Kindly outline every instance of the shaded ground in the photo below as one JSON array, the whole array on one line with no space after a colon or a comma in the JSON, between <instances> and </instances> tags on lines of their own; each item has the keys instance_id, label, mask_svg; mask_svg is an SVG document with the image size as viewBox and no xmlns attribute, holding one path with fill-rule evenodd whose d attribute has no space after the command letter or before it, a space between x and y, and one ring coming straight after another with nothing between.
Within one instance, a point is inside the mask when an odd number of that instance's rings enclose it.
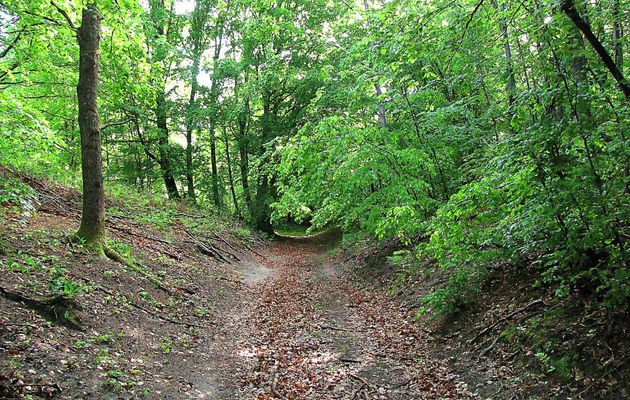
<instances>
[{"instance_id":1,"label":"shaded ground","mask_svg":"<svg viewBox=\"0 0 630 400\"><path fill-rule=\"evenodd\" d=\"M434 319L423 318L418 322L425 326L426 339L431 343L425 357L445 360L475 394L484 399L592 399L620 400L630 398L629 374L630 322L626 314L609 314L597 305L591 294L575 291L564 297L557 297L554 285L533 285L540 278L540 271L534 266L526 263L515 265L506 262L496 266L482 286L476 300L454 314ZM345 268L352 283L368 294L387 293L383 309L399 303L408 315L428 305L420 299L442 286L449 274L428 263L411 267L393 261L388 257L401 246L394 243L374 243L364 240L354 242L354 248L345 250Z\"/></svg>"}]
</instances>

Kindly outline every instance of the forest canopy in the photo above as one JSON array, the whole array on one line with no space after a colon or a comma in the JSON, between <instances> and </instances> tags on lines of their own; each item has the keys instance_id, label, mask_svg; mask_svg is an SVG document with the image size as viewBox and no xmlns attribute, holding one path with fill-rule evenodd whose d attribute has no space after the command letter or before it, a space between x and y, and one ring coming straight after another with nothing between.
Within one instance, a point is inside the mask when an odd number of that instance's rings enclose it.
<instances>
[{"instance_id":1,"label":"forest canopy","mask_svg":"<svg viewBox=\"0 0 630 400\"><path fill-rule=\"evenodd\" d=\"M388 1L252 0L99 0L91 2L100 18L98 105L105 191L124 186L195 204L211 212L228 212L271 234L275 224L285 221L308 224L313 230L333 226L379 240L397 242L410 264L419 267L426 260L449 272L449 284L424 299L428 309L438 314L453 311L470 300L488 274L505 263L534 266L539 273L535 285L555 285L558 297L577 289L593 292L602 308L627 310L630 295L628 261L630 166L627 60L628 3L623 0L579 1L557 0L392 0ZM81 168L81 137L77 120L80 52L77 40L84 0L5 0L0 3L0 163L78 184Z\"/></svg>"}]
</instances>

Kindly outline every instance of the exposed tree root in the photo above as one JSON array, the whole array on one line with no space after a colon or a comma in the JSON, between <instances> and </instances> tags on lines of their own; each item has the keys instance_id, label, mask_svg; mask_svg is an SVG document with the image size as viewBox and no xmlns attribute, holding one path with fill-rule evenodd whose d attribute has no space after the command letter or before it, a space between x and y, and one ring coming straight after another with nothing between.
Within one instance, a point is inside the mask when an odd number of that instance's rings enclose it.
<instances>
[{"instance_id":1,"label":"exposed tree root","mask_svg":"<svg viewBox=\"0 0 630 400\"><path fill-rule=\"evenodd\" d=\"M74 330L84 331L86 329L81 325L78 313L82 308L76 301L60 295L56 296L40 298L32 298L13 292L9 291L0 286L0 295L9 300L21 303L25 306L34 310L47 319L61 325Z\"/></svg>"},{"instance_id":2,"label":"exposed tree root","mask_svg":"<svg viewBox=\"0 0 630 400\"><path fill-rule=\"evenodd\" d=\"M133 270L141 275L147 279L157 287L172 296L176 295L171 289L167 287L156 277L147 271L143 266L138 263L128 259L124 257L114 250L108 246L103 246L104 253L108 258L125 266Z\"/></svg>"},{"instance_id":3,"label":"exposed tree root","mask_svg":"<svg viewBox=\"0 0 630 400\"><path fill-rule=\"evenodd\" d=\"M228 251L219 248L201 240L184 228L183 230L186 234L191 240L186 242L194 244L200 252L204 254L217 259L228 264L231 263L229 259L220 252L226 253L228 257L238 261L240 259Z\"/></svg>"},{"instance_id":4,"label":"exposed tree root","mask_svg":"<svg viewBox=\"0 0 630 400\"><path fill-rule=\"evenodd\" d=\"M209 327L203 325L181 321L175 320L168 317L152 311L140 305L133 302L129 302L128 304L133 307L144 312L149 315L166 322L178 325L206 329ZM104 293L113 297L117 295L111 290L102 286L98 285L99 286L94 286L96 289L101 291ZM90 282L86 279L83 279L87 282Z\"/></svg>"}]
</instances>

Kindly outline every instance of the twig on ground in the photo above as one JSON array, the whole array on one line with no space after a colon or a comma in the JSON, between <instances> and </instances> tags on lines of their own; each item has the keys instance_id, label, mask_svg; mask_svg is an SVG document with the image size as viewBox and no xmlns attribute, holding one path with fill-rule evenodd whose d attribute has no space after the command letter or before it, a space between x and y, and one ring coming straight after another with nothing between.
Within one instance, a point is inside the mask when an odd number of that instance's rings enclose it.
<instances>
[{"instance_id":1,"label":"twig on ground","mask_svg":"<svg viewBox=\"0 0 630 400\"><path fill-rule=\"evenodd\" d=\"M207 329L209 327L203 325L182 321L178 321L170 318L151 311L142 306L132 302L128 303L134 307L138 309L143 311L148 314L166 322L174 324L192 327Z\"/></svg>"},{"instance_id":2,"label":"twig on ground","mask_svg":"<svg viewBox=\"0 0 630 400\"><path fill-rule=\"evenodd\" d=\"M12 301L20 303L44 316L52 321L71 329L82 331L86 329L81 325L79 317L75 312L82 308L75 300L59 295L41 298L33 298L8 290L0 286L0 296Z\"/></svg>"},{"instance_id":3,"label":"twig on ground","mask_svg":"<svg viewBox=\"0 0 630 400\"><path fill-rule=\"evenodd\" d=\"M625 365L626 363L630 358L630 356L628 356L621 360L621 362L616 366L603 374L591 384L577 395L576 397L579 398L583 395L588 392L598 383L604 378L609 375L616 371Z\"/></svg>"},{"instance_id":4,"label":"twig on ground","mask_svg":"<svg viewBox=\"0 0 630 400\"><path fill-rule=\"evenodd\" d=\"M115 251L108 246L104 246L104 251L106 256L112 260L117 262L135 271L148 280L153 283L156 287L170 295L175 296L174 292L163 284L159 279L147 271L147 267L136 261L129 260L125 258Z\"/></svg>"},{"instance_id":5,"label":"twig on ground","mask_svg":"<svg viewBox=\"0 0 630 400\"><path fill-rule=\"evenodd\" d=\"M271 385L271 390L274 396L282 400L287 400L287 398L278 392L277 387L277 382L278 378L276 374L274 374Z\"/></svg>"},{"instance_id":6,"label":"twig on ground","mask_svg":"<svg viewBox=\"0 0 630 400\"><path fill-rule=\"evenodd\" d=\"M371 386L368 381L367 381L363 378L355 374L351 373L348 375L352 378L361 382L370 389Z\"/></svg>"},{"instance_id":7,"label":"twig on ground","mask_svg":"<svg viewBox=\"0 0 630 400\"><path fill-rule=\"evenodd\" d=\"M18 323L4 322L4 320L1 324L5 326L25 327L35 329L38 327L34 325L29 323Z\"/></svg>"},{"instance_id":8,"label":"twig on ground","mask_svg":"<svg viewBox=\"0 0 630 400\"><path fill-rule=\"evenodd\" d=\"M494 338L494 339L490 345L481 351L477 358L477 361L479 361L481 357L482 357L492 349L496 344L500 338L502 336L498 335Z\"/></svg>"},{"instance_id":9,"label":"twig on ground","mask_svg":"<svg viewBox=\"0 0 630 400\"><path fill-rule=\"evenodd\" d=\"M54 388L60 391L62 391L61 390L58 384L54 383L44 383L40 384L32 383L23 383L21 384L0 384L0 387L9 388L30 387L49 387Z\"/></svg>"},{"instance_id":10,"label":"twig on ground","mask_svg":"<svg viewBox=\"0 0 630 400\"><path fill-rule=\"evenodd\" d=\"M352 395L352 400L354 400L358 398L358 396L361 392L366 386L365 384L361 384L361 386L354 391Z\"/></svg>"},{"instance_id":11,"label":"twig on ground","mask_svg":"<svg viewBox=\"0 0 630 400\"><path fill-rule=\"evenodd\" d=\"M186 234L192 241L184 241L190 243L195 244L198 249L204 254L218 259L226 263L230 263L229 260L222 255L217 248L211 245L200 240L186 229L182 229Z\"/></svg>"},{"instance_id":12,"label":"twig on ground","mask_svg":"<svg viewBox=\"0 0 630 400\"><path fill-rule=\"evenodd\" d=\"M398 389L405 386L409 385L413 380L413 378L410 378L398 384L390 386L389 389L391 390Z\"/></svg>"},{"instance_id":13,"label":"twig on ground","mask_svg":"<svg viewBox=\"0 0 630 400\"><path fill-rule=\"evenodd\" d=\"M523 307L518 309L499 319L489 326L482 330L474 337L466 342L469 344L473 343L481 337L489 332L497 326L502 323L508 320L514 316L534 306L544 304L543 299L538 300L534 301Z\"/></svg>"},{"instance_id":14,"label":"twig on ground","mask_svg":"<svg viewBox=\"0 0 630 400\"><path fill-rule=\"evenodd\" d=\"M216 240L220 241L230 248L234 250L234 251L238 251L240 250L223 238L212 232L209 234ZM238 261L240 261L240 258L235 255L231 253L228 254L230 254Z\"/></svg>"},{"instance_id":15,"label":"twig on ground","mask_svg":"<svg viewBox=\"0 0 630 400\"><path fill-rule=\"evenodd\" d=\"M326 329L329 330L347 332L351 332L350 330L342 328L332 326L324 325L319 327L322 329Z\"/></svg>"}]
</instances>

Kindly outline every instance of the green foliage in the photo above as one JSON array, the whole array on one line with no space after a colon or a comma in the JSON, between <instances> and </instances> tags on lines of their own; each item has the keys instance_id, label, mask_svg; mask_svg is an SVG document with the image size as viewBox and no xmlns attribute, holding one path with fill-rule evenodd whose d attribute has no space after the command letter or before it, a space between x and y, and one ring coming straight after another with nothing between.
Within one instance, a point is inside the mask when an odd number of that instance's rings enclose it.
<instances>
[{"instance_id":1,"label":"green foliage","mask_svg":"<svg viewBox=\"0 0 630 400\"><path fill-rule=\"evenodd\" d=\"M474 299L486 278L509 263L539 270L537 283L553 286L558 296L590 290L603 307L625 311L630 303L627 261L627 241L630 210L627 203L628 171L628 105L611 79L604 81L586 75L606 76L600 61L584 42L575 42L576 28L562 15L546 18L558 11L551 3L532 9L507 2L505 13L485 3L482 12L469 16L477 2L463 2L459 7L440 1L429 4L397 1L335 27L338 52L332 51L317 98L308 108L308 121L295 136L279 142L274 153L281 160L276 172L281 199L273 205L275 219L309 220L315 227L337 222L347 230L369 233L379 239L396 240L418 252L417 268L424 268L428 259L448 276L445 285L423 298L423 312L436 316L461 310ZM591 25L604 27L612 2L604 2L597 8L587 6ZM375 118L384 108L387 119L385 127ZM501 25L508 15L512 19L505 33ZM509 73L515 79L515 88L509 88ZM378 97L374 86L388 89ZM503 51L511 45L510 59Z\"/></svg>"},{"instance_id":2,"label":"green foliage","mask_svg":"<svg viewBox=\"0 0 630 400\"><path fill-rule=\"evenodd\" d=\"M22 205L27 202L29 202L29 198L33 198L34 192L31 187L20 180L4 174L0 175L0 176L0 204L3 204L5 207L9 205Z\"/></svg>"},{"instance_id":3,"label":"green foliage","mask_svg":"<svg viewBox=\"0 0 630 400\"><path fill-rule=\"evenodd\" d=\"M92 288L72 279L68 275L68 270L57 262L58 258L56 256L44 257L37 257L18 251L17 253L6 258L0 261L1 264L6 266L10 271L30 275L40 275L46 278L48 285L48 290L56 295L60 295L69 299L73 299L82 294L88 293Z\"/></svg>"},{"instance_id":4,"label":"green foliage","mask_svg":"<svg viewBox=\"0 0 630 400\"><path fill-rule=\"evenodd\" d=\"M535 353L535 357L539 360L542 369L545 373L557 375L565 379L567 379L573 376L573 374L571 370L576 360L576 356L571 354L563 356L559 358L555 358L543 351Z\"/></svg>"},{"instance_id":5,"label":"green foliage","mask_svg":"<svg viewBox=\"0 0 630 400\"><path fill-rule=\"evenodd\" d=\"M9 270L13 272L17 272L25 274L29 274L38 271L45 271L46 267L42 263L40 259L36 257L19 252L15 257L8 257L4 260L2 260L2 263L7 266Z\"/></svg>"},{"instance_id":6,"label":"green foliage","mask_svg":"<svg viewBox=\"0 0 630 400\"><path fill-rule=\"evenodd\" d=\"M165 337L160 340L159 347L162 353L166 354L170 354L173 351L174 345L171 339L167 337Z\"/></svg>"},{"instance_id":7,"label":"green foliage","mask_svg":"<svg viewBox=\"0 0 630 400\"><path fill-rule=\"evenodd\" d=\"M10 213L19 215L21 220L28 218L35 209L37 200L34 195L34 191L31 187L20 180L0 171L0 222L6 215Z\"/></svg>"},{"instance_id":8,"label":"green foliage","mask_svg":"<svg viewBox=\"0 0 630 400\"><path fill-rule=\"evenodd\" d=\"M115 251L123 257L127 259L133 260L133 249L131 245L130 244L117 241L110 241L109 246Z\"/></svg>"},{"instance_id":9,"label":"green foliage","mask_svg":"<svg viewBox=\"0 0 630 400\"><path fill-rule=\"evenodd\" d=\"M68 271L66 268L59 265L54 265L48 269L49 283L48 287L51 292L62 295L64 298L73 299L82 294L88 293L91 289L90 287L73 280L68 277Z\"/></svg>"}]
</instances>

